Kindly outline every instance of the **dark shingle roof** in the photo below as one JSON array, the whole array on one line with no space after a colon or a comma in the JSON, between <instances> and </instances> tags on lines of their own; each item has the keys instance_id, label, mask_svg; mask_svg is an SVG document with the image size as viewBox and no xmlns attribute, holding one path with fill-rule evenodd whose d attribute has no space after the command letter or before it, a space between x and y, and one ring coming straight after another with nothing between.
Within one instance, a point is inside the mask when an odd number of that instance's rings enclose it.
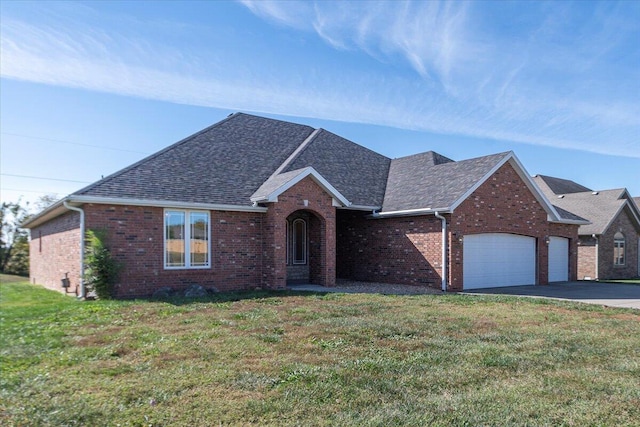
<instances>
[{"instance_id":1,"label":"dark shingle roof","mask_svg":"<svg viewBox=\"0 0 640 427\"><path fill-rule=\"evenodd\" d=\"M321 129L307 145L287 166L283 171L286 172L310 166L312 167L354 205L380 207L382 203L384 196L386 182L391 160L386 157L346 139L325 130Z\"/></svg>"},{"instance_id":2,"label":"dark shingle roof","mask_svg":"<svg viewBox=\"0 0 640 427\"><path fill-rule=\"evenodd\" d=\"M438 209L450 207L511 152L507 152L455 162L447 161L437 164L433 163L434 158L447 159L435 153L428 152L392 160L382 212L427 208Z\"/></svg>"},{"instance_id":3,"label":"dark shingle roof","mask_svg":"<svg viewBox=\"0 0 640 427\"><path fill-rule=\"evenodd\" d=\"M546 185L541 176L537 175L533 179L553 205L580 217L587 219L592 224L582 225L579 228L579 235L601 234L605 232L608 226L627 201L622 197L626 191L623 189L606 190L593 192L591 191L558 195L556 194Z\"/></svg>"},{"instance_id":4,"label":"dark shingle roof","mask_svg":"<svg viewBox=\"0 0 640 427\"><path fill-rule=\"evenodd\" d=\"M74 194L105 197L177 201L184 202L250 205L250 197L314 130L308 126L237 113L220 122L175 144Z\"/></svg>"},{"instance_id":5,"label":"dark shingle roof","mask_svg":"<svg viewBox=\"0 0 640 427\"><path fill-rule=\"evenodd\" d=\"M542 175L536 175L536 178L540 178L536 182L542 187L541 183L543 183L547 186L550 191L557 195L568 194L592 191L592 190L575 182L570 180L553 177Z\"/></svg>"},{"instance_id":6,"label":"dark shingle roof","mask_svg":"<svg viewBox=\"0 0 640 427\"><path fill-rule=\"evenodd\" d=\"M558 213L561 219L575 221L589 221L579 216L560 207L554 204L553 206Z\"/></svg>"}]
</instances>

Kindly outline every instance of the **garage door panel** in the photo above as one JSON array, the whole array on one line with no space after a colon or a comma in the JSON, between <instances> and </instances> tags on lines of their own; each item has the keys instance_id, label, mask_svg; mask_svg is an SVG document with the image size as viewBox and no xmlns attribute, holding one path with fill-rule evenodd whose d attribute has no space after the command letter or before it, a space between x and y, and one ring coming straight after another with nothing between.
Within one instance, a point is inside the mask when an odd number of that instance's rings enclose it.
<instances>
[{"instance_id":1,"label":"garage door panel","mask_svg":"<svg viewBox=\"0 0 640 427\"><path fill-rule=\"evenodd\" d=\"M463 289L475 289L489 287L497 287L535 284L536 259L535 254L535 238L507 233L487 233L465 236L463 247Z\"/></svg>"},{"instance_id":2,"label":"garage door panel","mask_svg":"<svg viewBox=\"0 0 640 427\"><path fill-rule=\"evenodd\" d=\"M553 282L568 281L569 279L568 275L569 271L569 239L560 237L552 236L549 239L549 244L548 281Z\"/></svg>"}]
</instances>

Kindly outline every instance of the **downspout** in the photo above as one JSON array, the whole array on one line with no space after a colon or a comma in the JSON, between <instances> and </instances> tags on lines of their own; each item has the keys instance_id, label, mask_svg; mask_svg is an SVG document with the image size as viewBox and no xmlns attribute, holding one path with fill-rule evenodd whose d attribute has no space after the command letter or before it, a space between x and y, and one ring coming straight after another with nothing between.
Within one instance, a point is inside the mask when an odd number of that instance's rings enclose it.
<instances>
[{"instance_id":1,"label":"downspout","mask_svg":"<svg viewBox=\"0 0 640 427\"><path fill-rule=\"evenodd\" d=\"M440 219L442 224L442 279L441 288L443 292L447 292L447 276L448 272L447 251L447 246L448 241L447 236L447 229L446 218L440 214L436 210L435 217Z\"/></svg>"},{"instance_id":2,"label":"downspout","mask_svg":"<svg viewBox=\"0 0 640 427\"><path fill-rule=\"evenodd\" d=\"M63 203L64 207L70 210L75 211L80 213L80 230L81 234L80 247L80 292L78 298L85 298L84 268L85 239L85 218L84 211L80 208L69 205L66 199Z\"/></svg>"},{"instance_id":3,"label":"downspout","mask_svg":"<svg viewBox=\"0 0 640 427\"><path fill-rule=\"evenodd\" d=\"M595 240L595 280L599 280L599 240L596 234L592 234L592 238L596 239Z\"/></svg>"}]
</instances>

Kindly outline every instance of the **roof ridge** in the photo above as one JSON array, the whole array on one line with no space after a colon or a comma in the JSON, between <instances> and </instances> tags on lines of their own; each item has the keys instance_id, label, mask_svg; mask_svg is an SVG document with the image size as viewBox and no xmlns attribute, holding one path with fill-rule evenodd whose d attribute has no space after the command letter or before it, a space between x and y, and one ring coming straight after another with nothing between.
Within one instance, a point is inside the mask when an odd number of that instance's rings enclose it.
<instances>
[{"instance_id":1,"label":"roof ridge","mask_svg":"<svg viewBox=\"0 0 640 427\"><path fill-rule=\"evenodd\" d=\"M272 174L267 180L271 179L276 176L283 172L286 167L289 166L316 137L323 128L317 128L312 131L300 144L290 155Z\"/></svg>"},{"instance_id":2,"label":"roof ridge","mask_svg":"<svg viewBox=\"0 0 640 427\"><path fill-rule=\"evenodd\" d=\"M229 115L225 118L199 131L176 142L138 161L103 178L70 194L70 195L79 195L84 192L88 191L105 182L125 173L146 162L163 154L172 149L185 143L202 134L211 130L244 113L235 112Z\"/></svg>"}]
</instances>

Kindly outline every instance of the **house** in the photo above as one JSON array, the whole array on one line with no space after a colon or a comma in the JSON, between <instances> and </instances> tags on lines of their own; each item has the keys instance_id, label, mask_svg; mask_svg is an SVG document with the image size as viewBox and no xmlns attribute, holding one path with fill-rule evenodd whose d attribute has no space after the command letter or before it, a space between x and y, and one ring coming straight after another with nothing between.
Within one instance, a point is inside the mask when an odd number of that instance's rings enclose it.
<instances>
[{"instance_id":1,"label":"house","mask_svg":"<svg viewBox=\"0 0 640 427\"><path fill-rule=\"evenodd\" d=\"M313 283L332 287L339 278L428 286L454 291L479 287L536 284L576 279L578 227L588 221L553 206L538 188L512 151L457 162L432 151L392 160L323 129L240 113L235 114L173 145L62 199L24 224L31 232L31 280L60 291L61 280L68 272L72 288L82 288L82 236L87 229L106 229L111 252L123 267L115 289L117 298L144 297L165 286L180 290L195 284L223 291L255 288L282 289L289 283Z\"/></svg>"},{"instance_id":2,"label":"house","mask_svg":"<svg viewBox=\"0 0 640 427\"><path fill-rule=\"evenodd\" d=\"M570 211L589 220L591 224L584 224L579 227L578 256L578 279L595 280L627 279L640 276L640 210L625 188L595 191L569 180L536 174L534 180L544 193L556 206Z\"/></svg>"}]
</instances>

